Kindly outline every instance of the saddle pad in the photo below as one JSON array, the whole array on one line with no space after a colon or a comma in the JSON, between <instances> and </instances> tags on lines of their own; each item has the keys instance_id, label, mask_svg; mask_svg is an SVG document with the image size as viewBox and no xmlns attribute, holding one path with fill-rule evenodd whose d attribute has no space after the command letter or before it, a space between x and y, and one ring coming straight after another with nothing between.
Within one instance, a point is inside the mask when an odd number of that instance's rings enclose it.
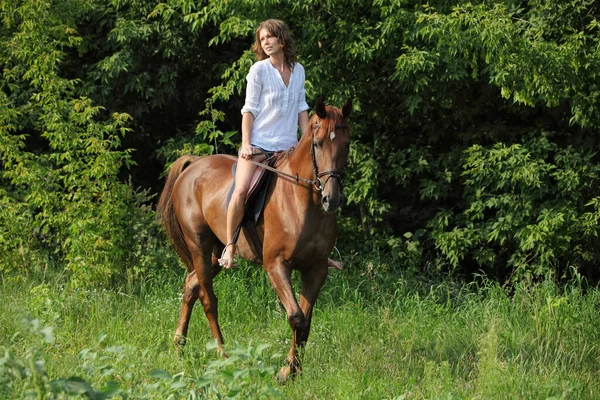
<instances>
[{"instance_id":1,"label":"saddle pad","mask_svg":"<svg viewBox=\"0 0 600 400\"><path fill-rule=\"evenodd\" d=\"M271 173L265 169L260 167L255 170L253 175L249 189L246 195L245 204L245 215L243 221L248 221L252 219L255 224L258 221L266 198L266 189ZM237 166L237 162L232 165L232 174L234 179L226 200L226 209L228 208L231 197L235 188L235 175ZM268 159L263 162L267 165L271 166L274 160Z\"/></svg>"}]
</instances>

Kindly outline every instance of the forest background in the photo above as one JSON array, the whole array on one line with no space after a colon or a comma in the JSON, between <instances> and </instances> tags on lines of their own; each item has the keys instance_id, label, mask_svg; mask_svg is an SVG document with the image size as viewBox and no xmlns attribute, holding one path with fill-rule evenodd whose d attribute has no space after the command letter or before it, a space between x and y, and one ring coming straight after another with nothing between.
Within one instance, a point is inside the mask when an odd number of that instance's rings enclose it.
<instances>
[{"instance_id":1,"label":"forest background","mask_svg":"<svg viewBox=\"0 0 600 400\"><path fill-rule=\"evenodd\" d=\"M385 274L398 272L484 274L504 282L541 277L565 278L577 273L594 280L598 277L600 198L599 188L600 42L597 3L589 0L532 1L292 1L0 0L0 56L3 77L0 83L0 275L25 275L34 270L63 270L72 286L131 281L177 263L154 218L154 205L169 163L182 154L234 153L238 142L246 73L254 60L250 48L258 21L277 17L287 22L295 38L300 62L305 66L308 103L323 94L329 104L340 106L347 97L353 99L352 142L338 248L351 257L354 252L380 252L391 256Z\"/></svg>"}]
</instances>

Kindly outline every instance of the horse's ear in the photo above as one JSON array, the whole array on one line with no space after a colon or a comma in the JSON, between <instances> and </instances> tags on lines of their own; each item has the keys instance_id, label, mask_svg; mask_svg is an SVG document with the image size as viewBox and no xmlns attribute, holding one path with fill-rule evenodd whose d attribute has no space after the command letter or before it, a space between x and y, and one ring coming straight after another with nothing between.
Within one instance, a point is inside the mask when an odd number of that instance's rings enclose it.
<instances>
[{"instance_id":1,"label":"horse's ear","mask_svg":"<svg viewBox=\"0 0 600 400\"><path fill-rule=\"evenodd\" d=\"M320 96L316 101L314 109L315 113L317 114L319 118L324 119L326 118L326 109L323 100L324 99Z\"/></svg>"},{"instance_id":2,"label":"horse's ear","mask_svg":"<svg viewBox=\"0 0 600 400\"><path fill-rule=\"evenodd\" d=\"M350 98L348 98L346 102L342 108L342 114L345 119L348 118L351 112L352 108L352 102Z\"/></svg>"}]
</instances>

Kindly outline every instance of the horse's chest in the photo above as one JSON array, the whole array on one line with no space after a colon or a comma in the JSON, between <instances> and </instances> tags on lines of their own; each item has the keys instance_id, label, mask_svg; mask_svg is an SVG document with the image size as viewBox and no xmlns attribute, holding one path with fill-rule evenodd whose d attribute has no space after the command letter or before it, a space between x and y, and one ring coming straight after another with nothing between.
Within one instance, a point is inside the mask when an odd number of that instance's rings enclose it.
<instances>
[{"instance_id":1,"label":"horse's chest","mask_svg":"<svg viewBox=\"0 0 600 400\"><path fill-rule=\"evenodd\" d=\"M267 259L281 257L289 262L296 268L325 260L332 248L337 236L336 214L328 214L317 208L306 207L306 203L289 196L278 196L276 202L271 202L265 211L264 240L265 251L270 254L265 254Z\"/></svg>"},{"instance_id":2,"label":"horse's chest","mask_svg":"<svg viewBox=\"0 0 600 400\"><path fill-rule=\"evenodd\" d=\"M295 220L290 218L282 225L284 233L289 239L297 238L305 245L312 244L316 245L321 242L328 236L335 235L337 231L337 227L335 219L332 219L325 215L319 215L312 218L297 219Z\"/></svg>"},{"instance_id":3,"label":"horse's chest","mask_svg":"<svg viewBox=\"0 0 600 400\"><path fill-rule=\"evenodd\" d=\"M296 251L294 252L297 256L305 261L315 259L320 259L327 256L329 254L337 236L337 227L331 224L335 224L335 220L327 222L323 219L314 223L304 223L300 232L295 232L298 236L298 240L296 244Z\"/></svg>"}]
</instances>

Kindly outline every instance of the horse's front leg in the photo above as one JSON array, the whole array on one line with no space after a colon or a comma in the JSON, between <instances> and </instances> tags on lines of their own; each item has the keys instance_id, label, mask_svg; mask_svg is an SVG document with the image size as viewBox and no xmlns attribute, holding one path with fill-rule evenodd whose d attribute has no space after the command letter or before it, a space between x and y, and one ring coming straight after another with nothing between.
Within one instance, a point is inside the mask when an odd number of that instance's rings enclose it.
<instances>
[{"instance_id":1,"label":"horse's front leg","mask_svg":"<svg viewBox=\"0 0 600 400\"><path fill-rule=\"evenodd\" d=\"M280 262L265 264L265 268L271 283L287 313L289 323L292 330L292 343L286 361L287 365L281 368L278 374L278 379L280 384L284 384L291 376L295 376L300 367L296 347L296 339L299 334L302 335L306 328L307 323L305 316L296 299L292 288L291 279L291 268Z\"/></svg>"},{"instance_id":2,"label":"horse's front leg","mask_svg":"<svg viewBox=\"0 0 600 400\"><path fill-rule=\"evenodd\" d=\"M303 347L308 339L309 334L310 332L313 308L315 304L321 289L328 275L328 270L327 261L311 270L306 270L301 273L302 284L300 298L300 307L306 319L305 329L298 333L296 340L299 347Z\"/></svg>"},{"instance_id":3,"label":"horse's front leg","mask_svg":"<svg viewBox=\"0 0 600 400\"><path fill-rule=\"evenodd\" d=\"M290 376L295 377L301 372L301 361L302 351L307 341L310 332L313 308L316 302L318 296L327 276L328 270L326 262L321 267L301 272L302 285L300 297L300 307L304 320L302 324L297 325L295 330L293 326L293 331L292 342L290 350L286 359L287 365L281 368L277 376L281 385L288 380ZM289 324L292 326L292 320Z\"/></svg>"}]
</instances>

